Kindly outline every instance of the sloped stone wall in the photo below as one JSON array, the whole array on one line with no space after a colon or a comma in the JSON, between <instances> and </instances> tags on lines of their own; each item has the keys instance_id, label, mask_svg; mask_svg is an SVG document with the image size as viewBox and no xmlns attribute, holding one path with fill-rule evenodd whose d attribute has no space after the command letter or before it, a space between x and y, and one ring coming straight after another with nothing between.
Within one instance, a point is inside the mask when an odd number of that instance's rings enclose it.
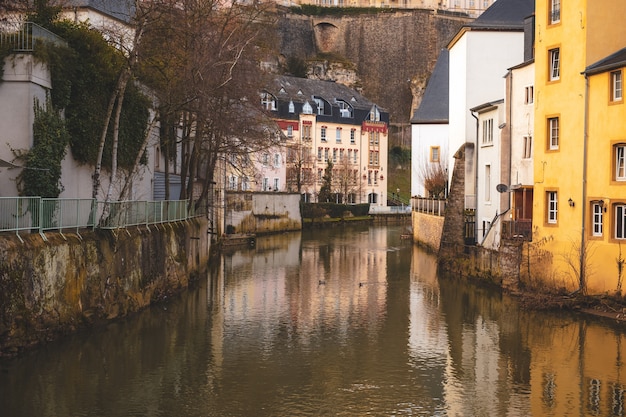
<instances>
[{"instance_id":1,"label":"sloped stone wall","mask_svg":"<svg viewBox=\"0 0 626 417\"><path fill-rule=\"evenodd\" d=\"M209 243L206 220L198 219L192 221L111 231L81 231L82 239L72 233L63 235L48 233L46 242L36 233L24 236L24 244L15 235L3 234L0 240L0 355L14 354L26 347L38 344L99 322L126 316L185 288L194 277L207 268L209 256Z\"/></svg>"}]
</instances>

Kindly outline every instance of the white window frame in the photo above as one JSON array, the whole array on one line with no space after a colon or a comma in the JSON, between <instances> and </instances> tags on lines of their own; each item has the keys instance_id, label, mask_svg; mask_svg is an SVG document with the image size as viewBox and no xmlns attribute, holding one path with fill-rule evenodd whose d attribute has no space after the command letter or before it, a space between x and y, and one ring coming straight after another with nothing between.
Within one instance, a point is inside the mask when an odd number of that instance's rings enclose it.
<instances>
[{"instance_id":1,"label":"white window frame","mask_svg":"<svg viewBox=\"0 0 626 417\"><path fill-rule=\"evenodd\" d=\"M550 67L549 68L550 72L549 73L549 81L556 81L560 79L560 64L561 60L560 55L560 48L549 49L549 63Z\"/></svg>"},{"instance_id":2,"label":"white window frame","mask_svg":"<svg viewBox=\"0 0 626 417\"><path fill-rule=\"evenodd\" d=\"M261 93L261 104L263 108L262 109L275 111L277 109L276 106L276 100L272 94L266 92L262 92L264 93Z\"/></svg>"},{"instance_id":3,"label":"white window frame","mask_svg":"<svg viewBox=\"0 0 626 417\"><path fill-rule=\"evenodd\" d=\"M491 118L489 119L483 120L483 127L482 144L485 145L492 145L493 143L493 119Z\"/></svg>"},{"instance_id":4,"label":"white window frame","mask_svg":"<svg viewBox=\"0 0 626 417\"><path fill-rule=\"evenodd\" d=\"M615 181L626 181L626 144L618 144L614 146L615 164Z\"/></svg>"},{"instance_id":5,"label":"white window frame","mask_svg":"<svg viewBox=\"0 0 626 417\"><path fill-rule=\"evenodd\" d=\"M289 113L295 113L295 106L292 100L291 102L290 100L288 108Z\"/></svg>"},{"instance_id":6,"label":"white window frame","mask_svg":"<svg viewBox=\"0 0 626 417\"><path fill-rule=\"evenodd\" d=\"M350 142L351 144L355 144L355 129L351 129L350 138Z\"/></svg>"},{"instance_id":7,"label":"white window frame","mask_svg":"<svg viewBox=\"0 0 626 417\"><path fill-rule=\"evenodd\" d=\"M592 205L592 236L597 237L603 236L603 206L597 202L593 202Z\"/></svg>"},{"instance_id":8,"label":"white window frame","mask_svg":"<svg viewBox=\"0 0 626 417\"><path fill-rule=\"evenodd\" d=\"M551 24L555 24L560 22L561 13L560 0L550 0L550 22Z\"/></svg>"},{"instance_id":9,"label":"white window frame","mask_svg":"<svg viewBox=\"0 0 626 417\"><path fill-rule=\"evenodd\" d=\"M279 189L279 178L274 178L274 186L273 190L276 191L280 190Z\"/></svg>"},{"instance_id":10,"label":"white window frame","mask_svg":"<svg viewBox=\"0 0 626 417\"><path fill-rule=\"evenodd\" d=\"M311 114L313 113L313 109L311 105L308 101L306 101L303 106L303 114Z\"/></svg>"},{"instance_id":11,"label":"white window frame","mask_svg":"<svg viewBox=\"0 0 626 417\"><path fill-rule=\"evenodd\" d=\"M611 82L611 101L614 102L622 101L623 97L623 80L622 69L615 71L610 72Z\"/></svg>"},{"instance_id":12,"label":"white window frame","mask_svg":"<svg viewBox=\"0 0 626 417\"><path fill-rule=\"evenodd\" d=\"M559 148L560 124L559 117L549 117L548 120L548 142L550 150L558 150Z\"/></svg>"},{"instance_id":13,"label":"white window frame","mask_svg":"<svg viewBox=\"0 0 626 417\"><path fill-rule=\"evenodd\" d=\"M280 167L281 158L279 153L275 153L274 155L273 162L273 166L277 168Z\"/></svg>"},{"instance_id":14,"label":"white window frame","mask_svg":"<svg viewBox=\"0 0 626 417\"><path fill-rule=\"evenodd\" d=\"M341 143L341 135L342 129L339 127L337 127L336 130L336 143Z\"/></svg>"},{"instance_id":15,"label":"white window frame","mask_svg":"<svg viewBox=\"0 0 626 417\"><path fill-rule=\"evenodd\" d=\"M320 130L320 138L321 142L327 142L326 133L326 127L322 127Z\"/></svg>"},{"instance_id":16,"label":"white window frame","mask_svg":"<svg viewBox=\"0 0 626 417\"><path fill-rule=\"evenodd\" d=\"M288 138L292 138L293 136L293 127L292 125L288 125L287 128L287 136Z\"/></svg>"},{"instance_id":17,"label":"white window frame","mask_svg":"<svg viewBox=\"0 0 626 417\"><path fill-rule=\"evenodd\" d=\"M557 191L546 191L547 207L547 224L557 224L558 218L558 195Z\"/></svg>"},{"instance_id":18,"label":"white window frame","mask_svg":"<svg viewBox=\"0 0 626 417\"><path fill-rule=\"evenodd\" d=\"M264 177L262 180L262 191L268 191L269 185L269 179L268 177Z\"/></svg>"}]
</instances>

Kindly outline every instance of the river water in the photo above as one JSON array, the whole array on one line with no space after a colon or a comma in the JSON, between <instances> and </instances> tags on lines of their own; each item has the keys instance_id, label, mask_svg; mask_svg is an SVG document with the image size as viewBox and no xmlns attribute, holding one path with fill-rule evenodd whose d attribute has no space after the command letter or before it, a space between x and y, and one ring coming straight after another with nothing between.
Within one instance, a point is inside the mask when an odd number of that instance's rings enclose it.
<instances>
[{"instance_id":1,"label":"river water","mask_svg":"<svg viewBox=\"0 0 626 417\"><path fill-rule=\"evenodd\" d=\"M623 362L626 346L624 325L565 313L522 311L517 303L496 291L469 285L453 277L437 277L435 258L400 238L402 227L356 226L329 230L287 234L258 238L256 247L225 254L211 266L208 276L184 294L128 319L58 341L13 359L0 361L0 416L110 416L254 416L624 416L625 366Z\"/></svg>"}]
</instances>

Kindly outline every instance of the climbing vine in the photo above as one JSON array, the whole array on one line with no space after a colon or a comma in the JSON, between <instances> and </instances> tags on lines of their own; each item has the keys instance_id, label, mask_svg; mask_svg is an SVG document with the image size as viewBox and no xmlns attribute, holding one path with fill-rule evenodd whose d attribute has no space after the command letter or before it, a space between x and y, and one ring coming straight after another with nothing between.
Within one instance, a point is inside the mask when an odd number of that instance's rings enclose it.
<instances>
[{"instance_id":1,"label":"climbing vine","mask_svg":"<svg viewBox=\"0 0 626 417\"><path fill-rule=\"evenodd\" d=\"M33 136L34 142L32 148L26 151L14 151L17 157L24 162L25 168L18 177L18 185L21 195L57 198L63 189L60 181L61 175L61 163L66 153L69 135L65 127L65 123L61 115L53 106L48 95L44 106L40 105L39 100L35 99L34 108Z\"/></svg>"}]
</instances>

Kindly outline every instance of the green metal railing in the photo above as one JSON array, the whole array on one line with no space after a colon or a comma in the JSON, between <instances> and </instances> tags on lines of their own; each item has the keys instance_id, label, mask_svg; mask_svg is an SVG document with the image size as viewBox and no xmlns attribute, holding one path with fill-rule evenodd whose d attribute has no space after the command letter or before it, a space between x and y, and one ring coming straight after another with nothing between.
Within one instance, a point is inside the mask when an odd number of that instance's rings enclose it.
<instances>
[{"instance_id":1,"label":"green metal railing","mask_svg":"<svg viewBox=\"0 0 626 417\"><path fill-rule=\"evenodd\" d=\"M44 232L49 231L57 231L62 234L68 230L74 230L78 236L81 228L119 229L132 226L151 225L172 222L183 221L204 214L193 209L193 205L189 208L189 200L103 202L90 199L60 199L33 197L0 197L0 232L13 232L22 240L20 233L38 233L46 240Z\"/></svg>"}]
</instances>

